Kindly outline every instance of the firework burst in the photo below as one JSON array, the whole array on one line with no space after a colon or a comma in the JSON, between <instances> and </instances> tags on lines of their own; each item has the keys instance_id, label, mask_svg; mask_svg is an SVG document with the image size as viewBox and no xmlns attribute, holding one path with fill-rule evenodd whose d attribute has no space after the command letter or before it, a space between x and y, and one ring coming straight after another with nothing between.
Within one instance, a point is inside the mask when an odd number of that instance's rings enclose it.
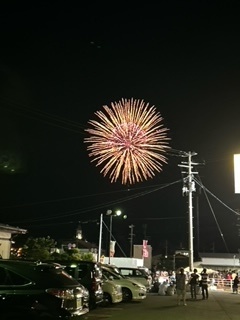
<instances>
[{"instance_id":1,"label":"firework burst","mask_svg":"<svg viewBox=\"0 0 240 320\"><path fill-rule=\"evenodd\" d=\"M163 163L167 163L167 159L164 153L169 149L168 142L170 140L167 136L168 129L164 128L162 121L163 119L154 106L149 107L143 100L123 99L117 103L111 103L111 107L103 106L105 112L101 111L94 112L98 119L87 122L93 127L85 130L90 134L90 137L85 138L84 142L88 144L87 149L91 158L91 162L96 162L96 166L102 166L101 173L105 176L109 176L111 182L115 182L121 178L122 184L132 184L155 177L155 172L161 172Z\"/></svg>"}]
</instances>

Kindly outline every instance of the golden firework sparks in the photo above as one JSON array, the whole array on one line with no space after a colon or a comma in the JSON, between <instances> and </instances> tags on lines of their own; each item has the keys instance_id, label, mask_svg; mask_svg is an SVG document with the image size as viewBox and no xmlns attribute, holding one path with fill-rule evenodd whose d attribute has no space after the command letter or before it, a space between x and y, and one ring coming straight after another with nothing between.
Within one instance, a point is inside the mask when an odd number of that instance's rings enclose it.
<instances>
[{"instance_id":1,"label":"golden firework sparks","mask_svg":"<svg viewBox=\"0 0 240 320\"><path fill-rule=\"evenodd\" d=\"M170 138L167 137L167 130L162 124L163 119L154 106L149 107L149 103L146 104L143 100L136 100L132 99L123 99L119 102L111 103L111 107L103 106L104 111L97 111L95 114L99 120L89 120L89 124L93 127L85 130L91 135L83 140L88 144L87 149L91 158L91 162L96 162L96 166L102 166L101 173L105 176L109 176L111 182L116 182L120 177L122 184L132 184L155 177L155 172L161 172L163 163L167 163L166 152L169 148L169 142Z\"/></svg>"}]
</instances>

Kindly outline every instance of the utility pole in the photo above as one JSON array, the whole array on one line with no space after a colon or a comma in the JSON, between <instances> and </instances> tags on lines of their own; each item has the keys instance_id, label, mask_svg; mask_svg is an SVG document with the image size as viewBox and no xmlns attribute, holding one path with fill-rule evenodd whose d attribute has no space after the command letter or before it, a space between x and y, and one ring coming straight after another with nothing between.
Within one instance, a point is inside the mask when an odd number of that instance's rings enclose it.
<instances>
[{"instance_id":1,"label":"utility pole","mask_svg":"<svg viewBox=\"0 0 240 320\"><path fill-rule=\"evenodd\" d=\"M173 271L175 271L176 267L176 256L177 255L173 254Z\"/></svg>"},{"instance_id":2,"label":"utility pole","mask_svg":"<svg viewBox=\"0 0 240 320\"><path fill-rule=\"evenodd\" d=\"M193 249L193 212L192 197L192 193L196 191L195 186L194 178L194 174L198 174L198 172L194 172L192 171L193 167L193 165L198 165L198 163L193 163L192 160L192 156L194 156L198 154L194 152L189 152L184 156L188 157L188 162L182 162L180 166L188 169L187 172L181 172L187 174L187 178L184 178L184 183L182 191L183 191L183 195L188 195L189 218L189 270L193 272L193 258L194 254Z\"/></svg>"},{"instance_id":3,"label":"utility pole","mask_svg":"<svg viewBox=\"0 0 240 320\"><path fill-rule=\"evenodd\" d=\"M99 244L98 253L98 257L97 261L100 262L101 260L101 256L102 240L102 232L103 218L103 214L101 214L100 217L99 232Z\"/></svg>"},{"instance_id":4,"label":"utility pole","mask_svg":"<svg viewBox=\"0 0 240 320\"><path fill-rule=\"evenodd\" d=\"M134 257L133 256L133 238L134 236L133 231L134 225L132 224L130 225L129 226L130 230L131 228L130 233L130 239L129 237L130 241L130 258Z\"/></svg>"},{"instance_id":5,"label":"utility pole","mask_svg":"<svg viewBox=\"0 0 240 320\"><path fill-rule=\"evenodd\" d=\"M168 258L168 240L166 240L165 243L165 258Z\"/></svg>"}]
</instances>

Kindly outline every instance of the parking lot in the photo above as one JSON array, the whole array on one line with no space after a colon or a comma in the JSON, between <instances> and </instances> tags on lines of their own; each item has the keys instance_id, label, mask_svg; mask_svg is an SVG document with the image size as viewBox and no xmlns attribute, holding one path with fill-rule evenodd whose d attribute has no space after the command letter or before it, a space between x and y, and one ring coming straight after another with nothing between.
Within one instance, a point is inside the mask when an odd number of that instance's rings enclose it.
<instances>
[{"instance_id":1,"label":"parking lot","mask_svg":"<svg viewBox=\"0 0 240 320\"><path fill-rule=\"evenodd\" d=\"M179 305L178 307L176 295L172 296L160 296L157 294L148 294L147 299L143 301L135 303L120 303L114 307L106 308L98 308L90 312L82 317L86 320L104 319L119 320L132 320L134 319L143 320L147 319L156 320L162 319L167 320L201 320L205 319L218 320L239 320L240 306L240 295L233 294L229 291L210 291L208 300L202 300L199 294L197 301L191 301L189 293L187 296L187 306Z\"/></svg>"}]
</instances>

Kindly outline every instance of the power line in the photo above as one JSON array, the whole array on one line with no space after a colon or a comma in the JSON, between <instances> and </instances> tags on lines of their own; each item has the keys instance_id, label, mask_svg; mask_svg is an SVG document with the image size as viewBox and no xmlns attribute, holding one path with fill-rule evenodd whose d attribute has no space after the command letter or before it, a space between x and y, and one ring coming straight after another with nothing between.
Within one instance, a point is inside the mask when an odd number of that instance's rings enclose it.
<instances>
[{"instance_id":1,"label":"power line","mask_svg":"<svg viewBox=\"0 0 240 320\"><path fill-rule=\"evenodd\" d=\"M41 217L33 219L23 220L23 218L20 219L22 220L16 220L12 222L14 223L18 223L22 224L31 223L42 221L47 221L66 217L75 216L93 211L99 210L108 207L122 203L130 201L137 198L145 196L152 193L168 187L173 185L182 181L183 180L179 180L167 184L163 186L159 186L152 190L148 190L134 195L132 195L118 199L91 206L87 208L81 209L77 209L57 214L57 215L45 217ZM57 221L56 224L58 223Z\"/></svg>"},{"instance_id":2,"label":"power line","mask_svg":"<svg viewBox=\"0 0 240 320\"><path fill-rule=\"evenodd\" d=\"M208 199L206 192L206 190L203 186L203 190L208 203L210 209L212 213L213 217L215 221L219 232L224 244L227 251L228 253L229 251L229 250L227 246L226 242L224 238L223 232L222 232L219 224L217 220L216 216L212 207L210 203L209 198ZM196 181L197 183L197 180Z\"/></svg>"},{"instance_id":3,"label":"power line","mask_svg":"<svg viewBox=\"0 0 240 320\"><path fill-rule=\"evenodd\" d=\"M0 96L2 103L0 104L0 108L6 109L9 113L11 111L24 117L34 119L43 122L52 126L58 127L66 130L80 134L85 134L84 130L85 128L86 127L77 122L58 116L40 110L33 107L31 107L21 104L20 103L11 101L7 98L6 97ZM79 130L81 129L82 131Z\"/></svg>"}]
</instances>

